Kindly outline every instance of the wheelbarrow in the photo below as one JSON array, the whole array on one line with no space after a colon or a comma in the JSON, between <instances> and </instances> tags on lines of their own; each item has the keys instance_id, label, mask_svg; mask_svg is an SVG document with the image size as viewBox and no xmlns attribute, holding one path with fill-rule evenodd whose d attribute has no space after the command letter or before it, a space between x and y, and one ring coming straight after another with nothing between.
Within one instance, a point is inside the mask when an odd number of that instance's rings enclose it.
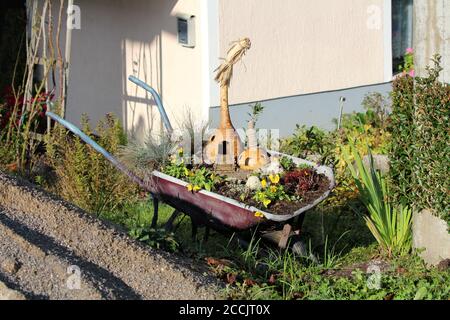
<instances>
[{"instance_id":1,"label":"wheelbarrow","mask_svg":"<svg viewBox=\"0 0 450 320\"><path fill-rule=\"evenodd\" d=\"M291 158L296 165L306 164L314 168L317 173L325 175L329 181L329 185L326 191L312 203L306 205L295 212L283 214L274 214L207 190L202 190L194 193L188 190L186 182L158 171L153 171L149 176L142 178L137 175L85 134L76 126L52 112L47 110L46 115L72 132L101 154L119 170L128 176L131 180L150 193L153 199L154 207L154 213L152 221L152 228L157 226L159 202L164 202L175 209L165 226L167 230L172 230L174 221L182 213L188 215L192 222L192 235L196 235L198 226L206 226L205 241L211 229L227 235L234 233L238 235L245 234L254 234L255 229L259 236L277 245L281 248L286 248L291 237L298 237L300 234L305 212L314 207L328 197L335 184L333 172L331 168L313 163L308 161L273 151L267 152L272 156L285 156ZM136 78L130 76L130 80L152 94L157 104L167 131L171 132L172 128L166 114L160 98L156 91L143 82Z\"/></svg>"}]
</instances>

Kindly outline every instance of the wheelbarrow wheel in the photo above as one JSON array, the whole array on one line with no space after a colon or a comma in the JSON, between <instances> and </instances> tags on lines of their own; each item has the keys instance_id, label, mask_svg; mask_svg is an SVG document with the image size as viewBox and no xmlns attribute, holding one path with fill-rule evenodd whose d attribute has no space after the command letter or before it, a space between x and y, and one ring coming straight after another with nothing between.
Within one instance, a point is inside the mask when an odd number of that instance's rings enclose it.
<instances>
[{"instance_id":1,"label":"wheelbarrow wheel","mask_svg":"<svg viewBox=\"0 0 450 320\"><path fill-rule=\"evenodd\" d=\"M310 251L304 241L303 241L297 237L293 237L290 243L289 248L293 254L298 256L301 257L306 258L310 260L315 263L319 262L318 261L317 257Z\"/></svg>"}]
</instances>

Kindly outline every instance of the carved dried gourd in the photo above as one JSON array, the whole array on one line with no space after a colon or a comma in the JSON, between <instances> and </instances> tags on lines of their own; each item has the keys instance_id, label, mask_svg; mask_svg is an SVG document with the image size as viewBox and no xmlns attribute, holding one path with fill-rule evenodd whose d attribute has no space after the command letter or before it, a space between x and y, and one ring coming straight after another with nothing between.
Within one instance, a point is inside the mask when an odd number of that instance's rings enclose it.
<instances>
[{"instance_id":1,"label":"carved dried gourd","mask_svg":"<svg viewBox=\"0 0 450 320\"><path fill-rule=\"evenodd\" d=\"M206 162L224 166L234 166L238 156L242 151L242 143L239 136L232 124L229 112L228 95L228 91L233 71L233 65L238 62L251 46L249 38L245 38L235 42L228 52L225 61L219 66L215 79L220 85L220 126L210 138L205 148L205 158Z\"/></svg>"},{"instance_id":2,"label":"carved dried gourd","mask_svg":"<svg viewBox=\"0 0 450 320\"><path fill-rule=\"evenodd\" d=\"M253 119L248 122L247 136L248 142L248 148L241 153L238 159L238 164L241 169L246 170L256 170L264 166L269 162L269 158L266 151L263 149L258 147L258 143L256 135L255 122Z\"/></svg>"},{"instance_id":3,"label":"carved dried gourd","mask_svg":"<svg viewBox=\"0 0 450 320\"><path fill-rule=\"evenodd\" d=\"M242 143L239 136L236 131L231 122L228 105L226 102L221 101L221 115L219 127L210 138L205 150L205 157L209 163L213 163L217 165L234 165L237 157L242 150ZM229 87L221 87L221 92L226 91ZM224 94L223 92L221 100L223 100Z\"/></svg>"}]
</instances>

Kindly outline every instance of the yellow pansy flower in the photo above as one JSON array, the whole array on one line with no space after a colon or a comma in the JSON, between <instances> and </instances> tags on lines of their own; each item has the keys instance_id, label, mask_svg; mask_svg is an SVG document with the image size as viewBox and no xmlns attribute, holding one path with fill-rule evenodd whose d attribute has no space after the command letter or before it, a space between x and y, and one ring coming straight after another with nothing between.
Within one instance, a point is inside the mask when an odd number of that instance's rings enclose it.
<instances>
[{"instance_id":1,"label":"yellow pansy flower","mask_svg":"<svg viewBox=\"0 0 450 320\"><path fill-rule=\"evenodd\" d=\"M199 186L195 185L193 188L193 191L196 192L200 190L201 188Z\"/></svg>"},{"instance_id":2,"label":"yellow pansy flower","mask_svg":"<svg viewBox=\"0 0 450 320\"><path fill-rule=\"evenodd\" d=\"M262 179L261 184L263 188L266 188L267 184L267 183L266 179Z\"/></svg>"},{"instance_id":3,"label":"yellow pansy flower","mask_svg":"<svg viewBox=\"0 0 450 320\"><path fill-rule=\"evenodd\" d=\"M271 202L271 200L270 199L266 199L262 201L264 202L263 203L265 207L269 207L268 206Z\"/></svg>"},{"instance_id":4,"label":"yellow pansy flower","mask_svg":"<svg viewBox=\"0 0 450 320\"><path fill-rule=\"evenodd\" d=\"M277 187L275 186L270 186L270 190L273 194L274 193L277 191Z\"/></svg>"},{"instance_id":5,"label":"yellow pansy flower","mask_svg":"<svg viewBox=\"0 0 450 320\"><path fill-rule=\"evenodd\" d=\"M193 186L192 184L188 184L187 187L188 191L192 191L194 187Z\"/></svg>"},{"instance_id":6,"label":"yellow pansy flower","mask_svg":"<svg viewBox=\"0 0 450 320\"><path fill-rule=\"evenodd\" d=\"M279 183L280 179L280 176L278 174L274 175L270 174L272 175L269 175L269 178L272 183L275 184Z\"/></svg>"},{"instance_id":7,"label":"yellow pansy flower","mask_svg":"<svg viewBox=\"0 0 450 320\"><path fill-rule=\"evenodd\" d=\"M261 212L257 211L258 212L255 212L254 216L259 218L263 218L264 216Z\"/></svg>"}]
</instances>

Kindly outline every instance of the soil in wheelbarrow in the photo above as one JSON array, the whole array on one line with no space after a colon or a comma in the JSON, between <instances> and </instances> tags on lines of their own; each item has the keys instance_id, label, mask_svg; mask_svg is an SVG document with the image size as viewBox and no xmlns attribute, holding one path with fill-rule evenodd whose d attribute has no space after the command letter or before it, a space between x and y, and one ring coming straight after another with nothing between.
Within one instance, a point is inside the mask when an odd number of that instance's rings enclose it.
<instances>
[{"instance_id":1,"label":"soil in wheelbarrow","mask_svg":"<svg viewBox=\"0 0 450 320\"><path fill-rule=\"evenodd\" d=\"M312 184L310 189L301 193L298 200L291 201L283 200L275 201L266 208L259 202L253 198L255 192L250 192L245 185L245 181L241 181L240 183L236 183L236 181L226 181L219 185L214 192L224 196L246 204L273 214L278 214L280 215L293 213L310 204L320 197L329 189L330 181L325 175L315 173L315 182ZM281 184L283 184L288 194L292 195L296 194L295 190L287 185L285 180L281 178Z\"/></svg>"}]
</instances>

